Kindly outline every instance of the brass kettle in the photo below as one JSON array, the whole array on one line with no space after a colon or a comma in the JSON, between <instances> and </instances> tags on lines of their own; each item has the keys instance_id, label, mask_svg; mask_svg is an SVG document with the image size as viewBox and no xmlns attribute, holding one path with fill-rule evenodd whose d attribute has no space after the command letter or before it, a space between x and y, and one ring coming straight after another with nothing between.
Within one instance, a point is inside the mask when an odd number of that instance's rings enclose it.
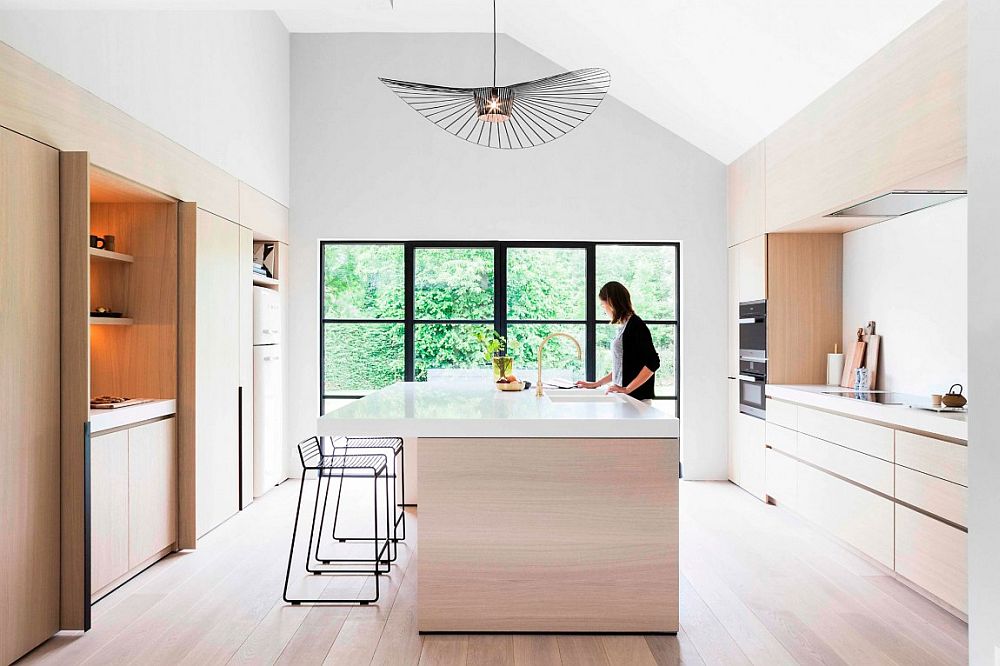
<instances>
[{"instance_id":1,"label":"brass kettle","mask_svg":"<svg viewBox=\"0 0 1000 666\"><path fill-rule=\"evenodd\" d=\"M942 397L942 404L947 407L956 408L964 407L967 403L966 397L962 394L963 388L961 384L953 384L950 388L948 393ZM956 391L956 386L958 390Z\"/></svg>"}]
</instances>

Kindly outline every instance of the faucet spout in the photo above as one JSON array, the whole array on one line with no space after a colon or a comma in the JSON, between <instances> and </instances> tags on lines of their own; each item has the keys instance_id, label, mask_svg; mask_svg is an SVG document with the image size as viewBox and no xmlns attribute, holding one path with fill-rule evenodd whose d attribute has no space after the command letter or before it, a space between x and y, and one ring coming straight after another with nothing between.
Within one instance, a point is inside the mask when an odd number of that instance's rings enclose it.
<instances>
[{"instance_id":1,"label":"faucet spout","mask_svg":"<svg viewBox=\"0 0 1000 666\"><path fill-rule=\"evenodd\" d=\"M541 342L538 351L538 372L536 388L536 397L543 397L542 379L543 359L543 349L548 341L553 338L559 336L567 338L575 344L577 351L578 359L582 361L582 348L578 341L572 336L566 333L558 332L547 335Z\"/></svg>"}]
</instances>

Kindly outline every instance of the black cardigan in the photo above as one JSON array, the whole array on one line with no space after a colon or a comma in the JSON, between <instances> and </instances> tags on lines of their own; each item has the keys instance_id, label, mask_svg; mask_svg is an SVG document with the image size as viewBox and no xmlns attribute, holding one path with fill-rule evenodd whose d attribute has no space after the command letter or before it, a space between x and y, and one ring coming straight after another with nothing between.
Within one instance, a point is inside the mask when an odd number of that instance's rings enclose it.
<instances>
[{"instance_id":1,"label":"black cardigan","mask_svg":"<svg viewBox=\"0 0 1000 666\"><path fill-rule=\"evenodd\" d=\"M655 373L660 366L660 360L652 341L651 334L647 326L638 315L632 314L627 321L622 336L622 347L623 351L622 366L622 385L626 387L636 378L644 366ZM639 400L650 399L654 398L654 391L655 377L651 377L644 384L633 391L630 395Z\"/></svg>"}]
</instances>

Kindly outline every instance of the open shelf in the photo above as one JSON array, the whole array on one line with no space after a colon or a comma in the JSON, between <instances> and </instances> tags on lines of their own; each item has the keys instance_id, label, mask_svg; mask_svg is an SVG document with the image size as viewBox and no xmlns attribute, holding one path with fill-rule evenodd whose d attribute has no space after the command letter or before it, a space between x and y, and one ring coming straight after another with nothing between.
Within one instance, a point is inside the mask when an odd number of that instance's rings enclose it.
<instances>
[{"instance_id":1,"label":"open shelf","mask_svg":"<svg viewBox=\"0 0 1000 666\"><path fill-rule=\"evenodd\" d=\"M279 286L280 283L279 280L261 275L256 274L252 274L253 282L254 285L263 286Z\"/></svg>"},{"instance_id":2,"label":"open shelf","mask_svg":"<svg viewBox=\"0 0 1000 666\"><path fill-rule=\"evenodd\" d=\"M113 261L127 263L133 263L135 258L131 255L90 247L88 250L91 258L104 261Z\"/></svg>"},{"instance_id":3,"label":"open shelf","mask_svg":"<svg viewBox=\"0 0 1000 666\"><path fill-rule=\"evenodd\" d=\"M135 322L132 318L120 317L121 318L109 317L101 317L89 316L89 323L92 325L117 325L122 326L127 325L131 325Z\"/></svg>"}]
</instances>

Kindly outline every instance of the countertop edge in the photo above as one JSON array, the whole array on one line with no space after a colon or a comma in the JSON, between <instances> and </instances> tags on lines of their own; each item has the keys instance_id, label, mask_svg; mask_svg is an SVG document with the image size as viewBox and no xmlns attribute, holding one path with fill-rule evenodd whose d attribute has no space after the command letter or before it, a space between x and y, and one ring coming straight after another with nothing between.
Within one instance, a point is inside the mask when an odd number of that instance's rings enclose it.
<instances>
[{"instance_id":1,"label":"countertop edge","mask_svg":"<svg viewBox=\"0 0 1000 666\"><path fill-rule=\"evenodd\" d=\"M153 419L176 415L176 399L159 399L153 401L119 409L95 410L91 408L90 413L91 434L95 435L113 429L135 425Z\"/></svg>"},{"instance_id":2,"label":"countertop edge","mask_svg":"<svg viewBox=\"0 0 1000 666\"><path fill-rule=\"evenodd\" d=\"M589 419L546 419L532 420L484 419L473 422L453 419L390 420L372 419L341 419L324 421L321 417L318 424L318 435L355 437L374 436L505 439L532 438L670 439L679 439L679 419L648 421L632 421L623 429L621 421L597 421Z\"/></svg>"},{"instance_id":3,"label":"countertop edge","mask_svg":"<svg viewBox=\"0 0 1000 666\"><path fill-rule=\"evenodd\" d=\"M934 412L907 407L875 404L822 394L822 387L811 386L777 385L768 384L765 388L766 397L782 400L883 424L889 427L901 428L926 433L930 435L968 441L968 428L966 419L958 419Z\"/></svg>"}]
</instances>

